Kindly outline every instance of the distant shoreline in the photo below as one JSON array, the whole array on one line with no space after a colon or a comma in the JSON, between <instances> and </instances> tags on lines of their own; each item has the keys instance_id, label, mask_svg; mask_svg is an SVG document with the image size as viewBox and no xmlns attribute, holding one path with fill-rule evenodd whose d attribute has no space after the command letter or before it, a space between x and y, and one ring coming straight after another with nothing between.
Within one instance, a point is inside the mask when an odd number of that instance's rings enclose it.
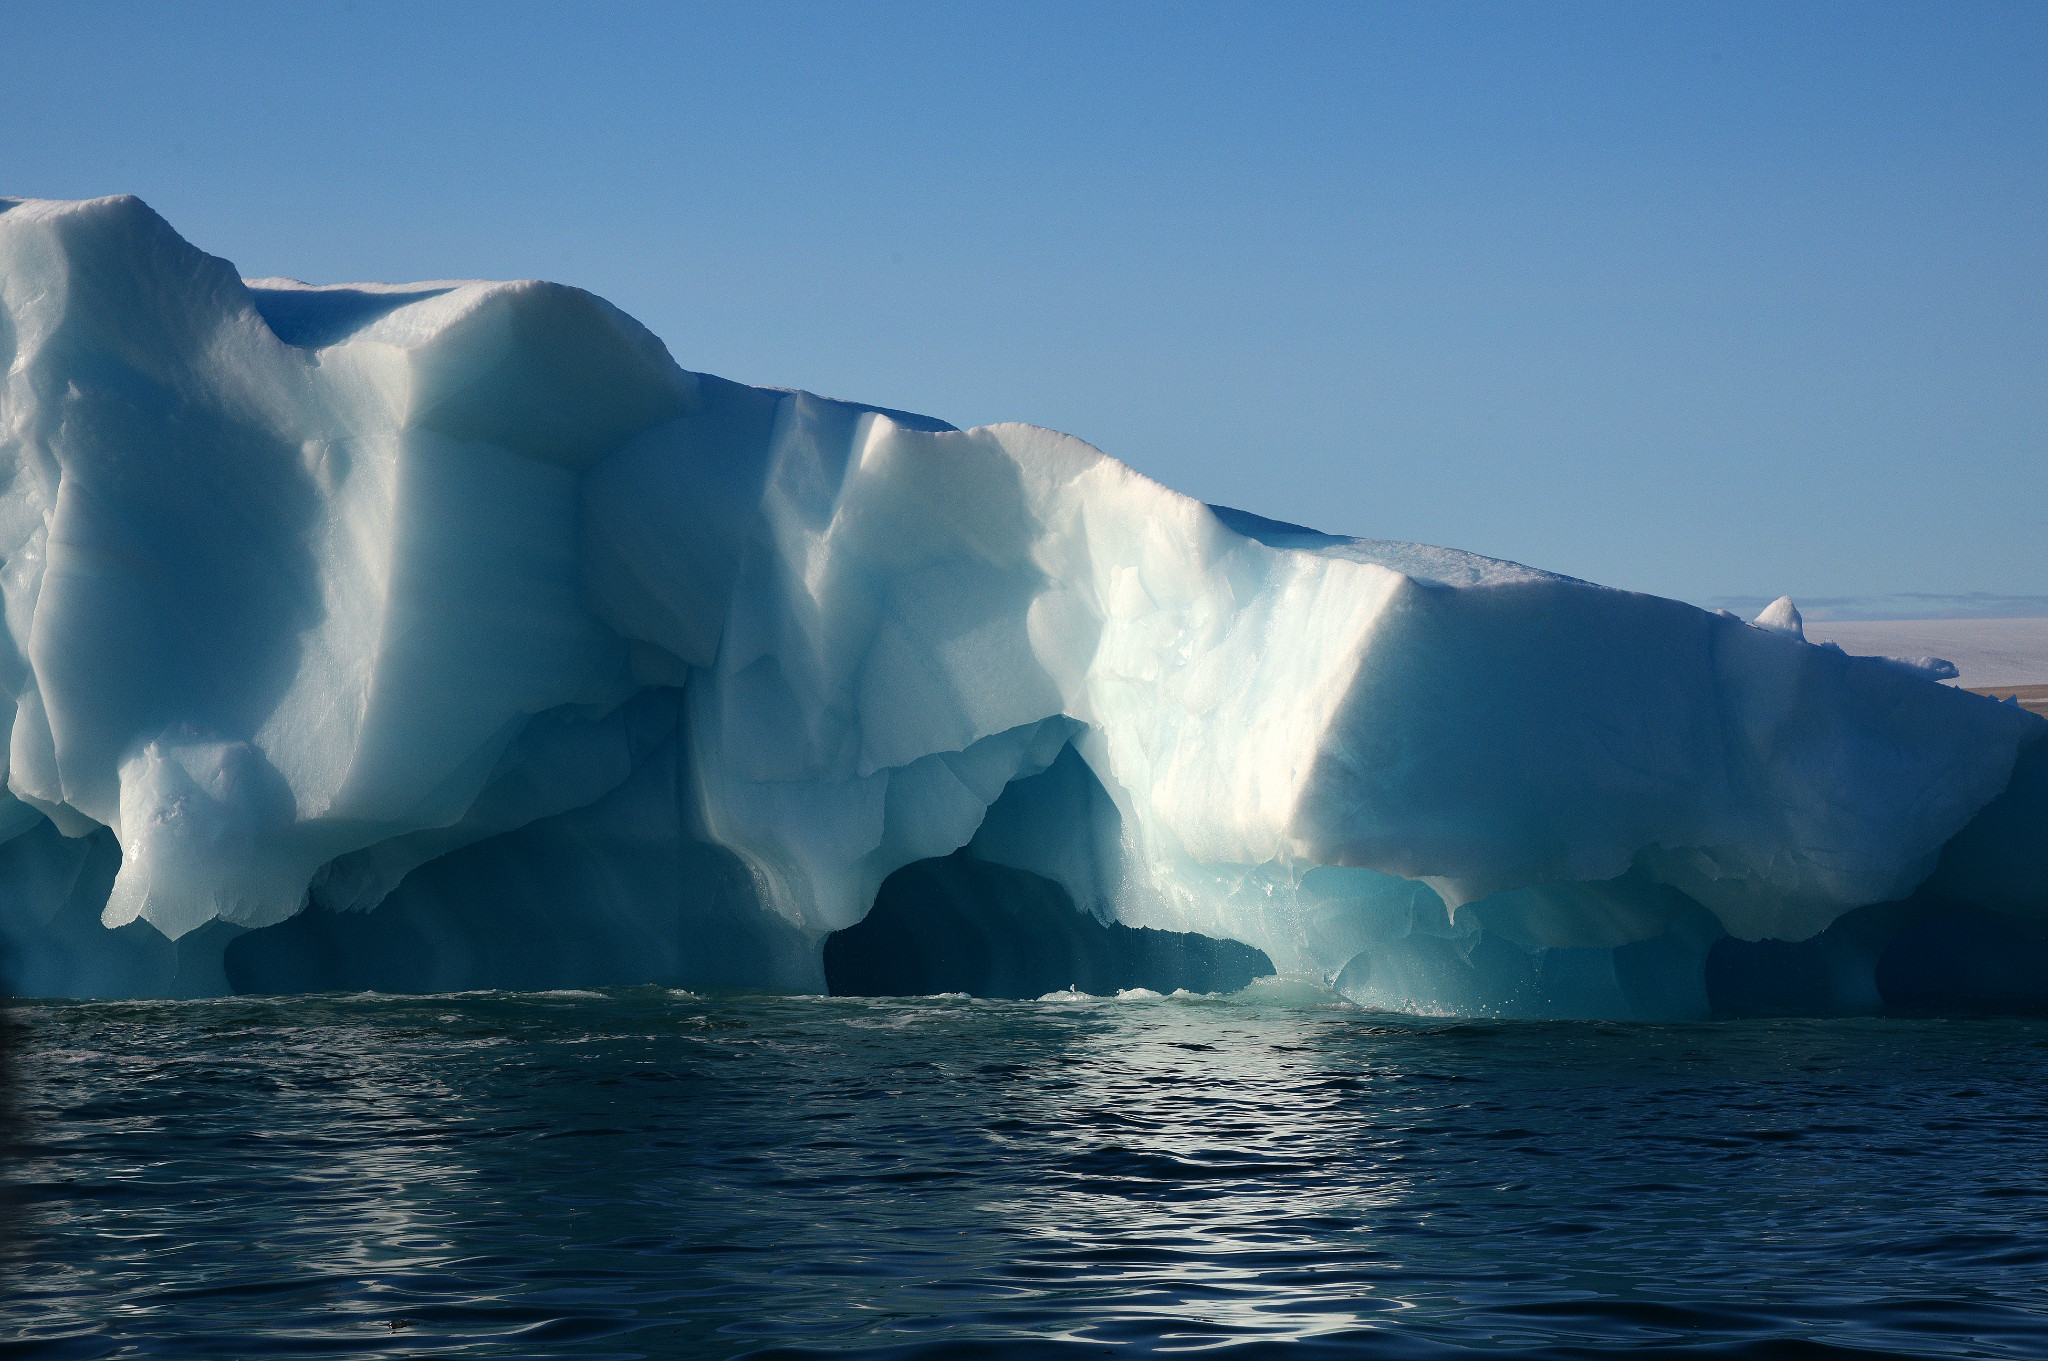
<instances>
[{"instance_id":1,"label":"distant shoreline","mask_svg":"<svg viewBox=\"0 0 2048 1361\"><path fill-rule=\"evenodd\" d=\"M2048 716L2048 684L2020 686L1962 687L1970 689L1974 693L1987 695L2001 700L2016 695L2021 706L2031 712Z\"/></svg>"}]
</instances>

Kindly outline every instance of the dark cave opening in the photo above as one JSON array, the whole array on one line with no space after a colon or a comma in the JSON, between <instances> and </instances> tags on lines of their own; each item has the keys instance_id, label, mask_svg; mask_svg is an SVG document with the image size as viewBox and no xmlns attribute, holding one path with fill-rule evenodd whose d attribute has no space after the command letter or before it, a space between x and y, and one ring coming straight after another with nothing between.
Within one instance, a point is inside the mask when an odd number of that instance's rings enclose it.
<instances>
[{"instance_id":1,"label":"dark cave opening","mask_svg":"<svg viewBox=\"0 0 2048 1361\"><path fill-rule=\"evenodd\" d=\"M829 936L823 959L830 993L851 996L916 996L955 992L990 998L1032 998L1070 987L1100 996L1139 986L1165 994L1181 988L1197 993L1232 992L1273 971L1269 957L1253 947L1198 935L1104 923L1076 908L1066 891L1053 881L1025 871L986 862L961 851L902 867L885 880L870 912L860 923Z\"/></svg>"}]
</instances>

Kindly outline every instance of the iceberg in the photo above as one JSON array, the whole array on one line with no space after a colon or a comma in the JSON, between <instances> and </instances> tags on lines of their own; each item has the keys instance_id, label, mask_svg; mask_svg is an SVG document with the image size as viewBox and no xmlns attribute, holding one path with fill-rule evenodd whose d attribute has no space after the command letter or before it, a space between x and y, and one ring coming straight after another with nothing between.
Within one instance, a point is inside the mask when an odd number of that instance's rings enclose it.
<instances>
[{"instance_id":1,"label":"iceberg","mask_svg":"<svg viewBox=\"0 0 2048 1361\"><path fill-rule=\"evenodd\" d=\"M2048 917L2048 721L1936 682L1935 658L1907 665L1806 642L1790 599L1755 622L1450 549L1328 534L1183 497L1073 437L1016 423L963 430L924 416L688 372L635 320L582 289L535 281L323 286L239 276L130 196L79 202L0 200L0 689L9 736L0 817L0 963L19 993L104 996L350 988L569 987L645 982L699 988L854 989L867 959L899 989L939 992L893 945L971 929L986 957L1058 941L1064 970L1095 935L1044 925L1046 911L1193 943L1114 946L1153 963L1088 975L1164 993L1261 967L1381 1008L1456 1014L1669 1018L1702 1015L1749 942L1808 943L1842 1007L1878 996L1887 943L1960 911L2027 940ZM1043 970L997 959L993 972L1033 987Z\"/></svg>"}]
</instances>

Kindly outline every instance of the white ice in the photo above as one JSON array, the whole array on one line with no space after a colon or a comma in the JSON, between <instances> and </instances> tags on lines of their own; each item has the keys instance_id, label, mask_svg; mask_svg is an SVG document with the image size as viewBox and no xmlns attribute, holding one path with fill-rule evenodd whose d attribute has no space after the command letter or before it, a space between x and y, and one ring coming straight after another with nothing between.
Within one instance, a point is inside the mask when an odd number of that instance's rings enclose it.
<instances>
[{"instance_id":1,"label":"white ice","mask_svg":"<svg viewBox=\"0 0 2048 1361\"><path fill-rule=\"evenodd\" d=\"M1790 596L1780 596L1762 610L1754 621L1756 627L1783 633L1806 642L1802 616Z\"/></svg>"}]
</instances>

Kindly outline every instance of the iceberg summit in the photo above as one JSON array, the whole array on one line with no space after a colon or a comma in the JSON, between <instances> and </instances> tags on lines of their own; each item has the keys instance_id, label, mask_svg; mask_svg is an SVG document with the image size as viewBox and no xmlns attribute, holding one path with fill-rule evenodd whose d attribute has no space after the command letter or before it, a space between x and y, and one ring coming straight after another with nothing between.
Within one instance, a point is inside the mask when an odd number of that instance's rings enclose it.
<instances>
[{"instance_id":1,"label":"iceberg summit","mask_svg":"<svg viewBox=\"0 0 2048 1361\"><path fill-rule=\"evenodd\" d=\"M1075 438L1020 424L980 428L688 372L637 322L587 291L540 281L324 286L240 277L130 196L79 202L0 200L0 582L7 791L0 800L0 967L18 994L103 996L632 984L784 990L1010 991L1104 980L1161 989L1277 971L1375 1007L1443 1014L1680 1019L1734 1006L1828 1009L2039 998L2048 985L2048 721L1938 682L1944 664L1857 656L1805 641L1789 600L1755 622L1452 550L1326 534L1181 497Z\"/></svg>"}]
</instances>

